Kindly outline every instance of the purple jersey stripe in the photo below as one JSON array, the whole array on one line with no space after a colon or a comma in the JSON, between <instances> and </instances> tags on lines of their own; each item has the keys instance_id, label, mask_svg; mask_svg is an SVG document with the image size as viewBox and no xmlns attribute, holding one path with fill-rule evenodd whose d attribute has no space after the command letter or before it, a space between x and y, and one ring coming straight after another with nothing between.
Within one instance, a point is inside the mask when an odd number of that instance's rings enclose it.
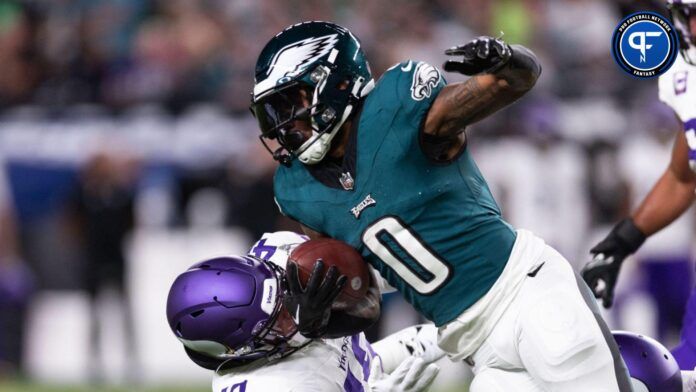
<instances>
[{"instance_id":1,"label":"purple jersey stripe","mask_svg":"<svg viewBox=\"0 0 696 392\"><path fill-rule=\"evenodd\" d=\"M688 157L690 161L696 161L696 146L694 146L693 138L696 137L693 132L696 132L696 118L688 120L684 124L684 130L687 134L687 139L689 146Z\"/></svg>"},{"instance_id":2,"label":"purple jersey stripe","mask_svg":"<svg viewBox=\"0 0 696 392\"><path fill-rule=\"evenodd\" d=\"M684 124L684 130L695 129L696 129L696 118L688 120Z\"/></svg>"},{"instance_id":3,"label":"purple jersey stripe","mask_svg":"<svg viewBox=\"0 0 696 392\"><path fill-rule=\"evenodd\" d=\"M370 363L380 356L373 350L373 349L369 341L365 340L366 344L367 344L367 348L370 355L371 356ZM380 368L383 372L383 368L381 358L380 361ZM369 378L369 373L368 375ZM369 368L368 371L369 372Z\"/></svg>"},{"instance_id":4,"label":"purple jersey stripe","mask_svg":"<svg viewBox=\"0 0 696 392\"><path fill-rule=\"evenodd\" d=\"M360 340L360 335L359 334L351 336L351 343L353 352L358 362L362 367L364 380L367 381L370 375L370 358L365 351L361 348L359 344Z\"/></svg>"},{"instance_id":5,"label":"purple jersey stripe","mask_svg":"<svg viewBox=\"0 0 696 392\"><path fill-rule=\"evenodd\" d=\"M346 374L346 378L343 386L345 392L365 392L361 382L354 376L349 365Z\"/></svg>"}]
</instances>

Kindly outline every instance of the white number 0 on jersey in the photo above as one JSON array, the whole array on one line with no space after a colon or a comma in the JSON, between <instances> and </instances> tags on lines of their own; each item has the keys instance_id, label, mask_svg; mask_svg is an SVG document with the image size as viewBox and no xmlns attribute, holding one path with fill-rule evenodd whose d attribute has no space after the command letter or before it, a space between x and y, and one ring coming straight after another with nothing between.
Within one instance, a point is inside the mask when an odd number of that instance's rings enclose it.
<instances>
[{"instance_id":1,"label":"white number 0 on jersey","mask_svg":"<svg viewBox=\"0 0 696 392\"><path fill-rule=\"evenodd\" d=\"M426 295L435 291L448 279L451 273L450 266L433 253L421 239L396 217L392 216L386 216L372 223L363 233L362 240L366 247L391 268L410 286L419 293ZM391 237L396 244L400 247L425 271L434 277L425 280L404 261L398 255L391 246L380 238L386 234Z\"/></svg>"}]
</instances>

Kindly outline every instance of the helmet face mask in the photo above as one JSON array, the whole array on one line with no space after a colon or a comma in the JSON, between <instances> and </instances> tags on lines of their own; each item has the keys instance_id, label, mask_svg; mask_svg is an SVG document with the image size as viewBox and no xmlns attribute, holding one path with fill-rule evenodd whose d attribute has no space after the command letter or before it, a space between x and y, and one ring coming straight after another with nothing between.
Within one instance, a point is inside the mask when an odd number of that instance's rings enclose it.
<instances>
[{"instance_id":1,"label":"helmet face mask","mask_svg":"<svg viewBox=\"0 0 696 392\"><path fill-rule=\"evenodd\" d=\"M321 132L312 117L316 112L321 110L321 104L314 102L315 91L312 85L299 81L290 83L284 86L252 103L251 110L258 122L261 130L260 140L269 151L276 157L292 157L300 154L309 146L307 142ZM267 139L274 140L279 144L279 148L274 150L267 144Z\"/></svg>"},{"instance_id":2,"label":"helmet face mask","mask_svg":"<svg viewBox=\"0 0 696 392\"><path fill-rule=\"evenodd\" d=\"M696 17L696 1L682 0L669 0L667 6L673 23L680 41L680 51L682 56L686 62L692 65L696 65L696 31L692 31L691 26L691 19Z\"/></svg>"},{"instance_id":3,"label":"helmet face mask","mask_svg":"<svg viewBox=\"0 0 696 392\"><path fill-rule=\"evenodd\" d=\"M284 271L272 263L250 256L240 257L221 257L196 264L177 278L171 287L167 301L167 317L171 329L187 350L212 361L226 362L230 366L240 365L264 357L289 355L307 341L298 338L297 329L282 304Z\"/></svg>"},{"instance_id":4,"label":"helmet face mask","mask_svg":"<svg viewBox=\"0 0 696 392\"><path fill-rule=\"evenodd\" d=\"M257 343L270 345L276 347L291 342L295 336L298 330L287 310L283 306L279 306L278 314L271 320L267 324L269 327L267 329L265 324L258 334L256 339Z\"/></svg>"},{"instance_id":5,"label":"helmet face mask","mask_svg":"<svg viewBox=\"0 0 696 392\"><path fill-rule=\"evenodd\" d=\"M251 110L257 119L261 130L261 141L277 160L288 166L295 156L304 164L315 164L322 160L330 148L332 139L351 114L357 102L369 92L374 84L365 56L357 39L345 28L326 22L306 22L291 26L271 39L261 53L257 62L254 92L252 96ZM277 141L280 147L274 150L266 143L268 139ZM302 103L297 100L297 91L302 92Z\"/></svg>"}]
</instances>

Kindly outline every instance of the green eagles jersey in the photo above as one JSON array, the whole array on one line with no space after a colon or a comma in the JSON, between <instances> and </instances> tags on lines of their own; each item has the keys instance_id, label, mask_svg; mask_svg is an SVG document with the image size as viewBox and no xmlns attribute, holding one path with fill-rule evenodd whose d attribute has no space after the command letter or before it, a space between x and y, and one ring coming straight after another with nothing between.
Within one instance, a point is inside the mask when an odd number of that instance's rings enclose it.
<instances>
[{"instance_id":1,"label":"green eagles jersey","mask_svg":"<svg viewBox=\"0 0 696 392\"><path fill-rule=\"evenodd\" d=\"M503 271L515 240L516 233L503 219L484 179L466 149L453 162L445 164L433 161L424 154L419 143L419 130L434 99L446 83L436 68L422 62L407 61L397 65L385 73L365 100L360 113L355 119L346 159L354 160L353 172L342 174L342 187L329 186L314 173L318 168L305 166L295 159L289 167L279 166L274 182L276 200L283 213L312 229L348 243L357 249L367 261L421 313L439 326L451 321L482 297L491 287Z\"/></svg>"}]
</instances>

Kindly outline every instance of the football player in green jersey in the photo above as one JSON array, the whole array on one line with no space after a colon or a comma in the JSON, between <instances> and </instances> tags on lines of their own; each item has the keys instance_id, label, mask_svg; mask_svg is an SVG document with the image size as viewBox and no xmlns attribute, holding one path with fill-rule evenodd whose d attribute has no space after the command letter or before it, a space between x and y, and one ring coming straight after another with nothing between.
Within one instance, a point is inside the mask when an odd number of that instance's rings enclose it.
<instances>
[{"instance_id":1,"label":"football player in green jersey","mask_svg":"<svg viewBox=\"0 0 696 392\"><path fill-rule=\"evenodd\" d=\"M518 99L533 87L542 69L533 53L521 45L511 45L490 37L482 37L444 52L453 58L444 64L444 70L472 76L465 82L448 85L436 67L412 59L392 66L375 84L359 41L346 29L328 22L308 22L290 26L270 40L258 58L251 108L261 127L261 139L280 164L274 178L275 198L282 213L301 223L310 236L329 236L353 245L376 272L373 288L363 301L352 309L331 310L330 301L344 281L333 267L326 271L318 261L305 289L298 281L296 265L288 264L285 304L304 336L336 336L352 334L367 327L379 317L379 279L398 290L418 311L439 327L438 344L454 360L466 360L475 370L471 391L631 391L627 373L612 337L599 315L591 294L562 256L529 231L516 230L504 221L486 183L467 150L464 128Z\"/></svg>"}]
</instances>

